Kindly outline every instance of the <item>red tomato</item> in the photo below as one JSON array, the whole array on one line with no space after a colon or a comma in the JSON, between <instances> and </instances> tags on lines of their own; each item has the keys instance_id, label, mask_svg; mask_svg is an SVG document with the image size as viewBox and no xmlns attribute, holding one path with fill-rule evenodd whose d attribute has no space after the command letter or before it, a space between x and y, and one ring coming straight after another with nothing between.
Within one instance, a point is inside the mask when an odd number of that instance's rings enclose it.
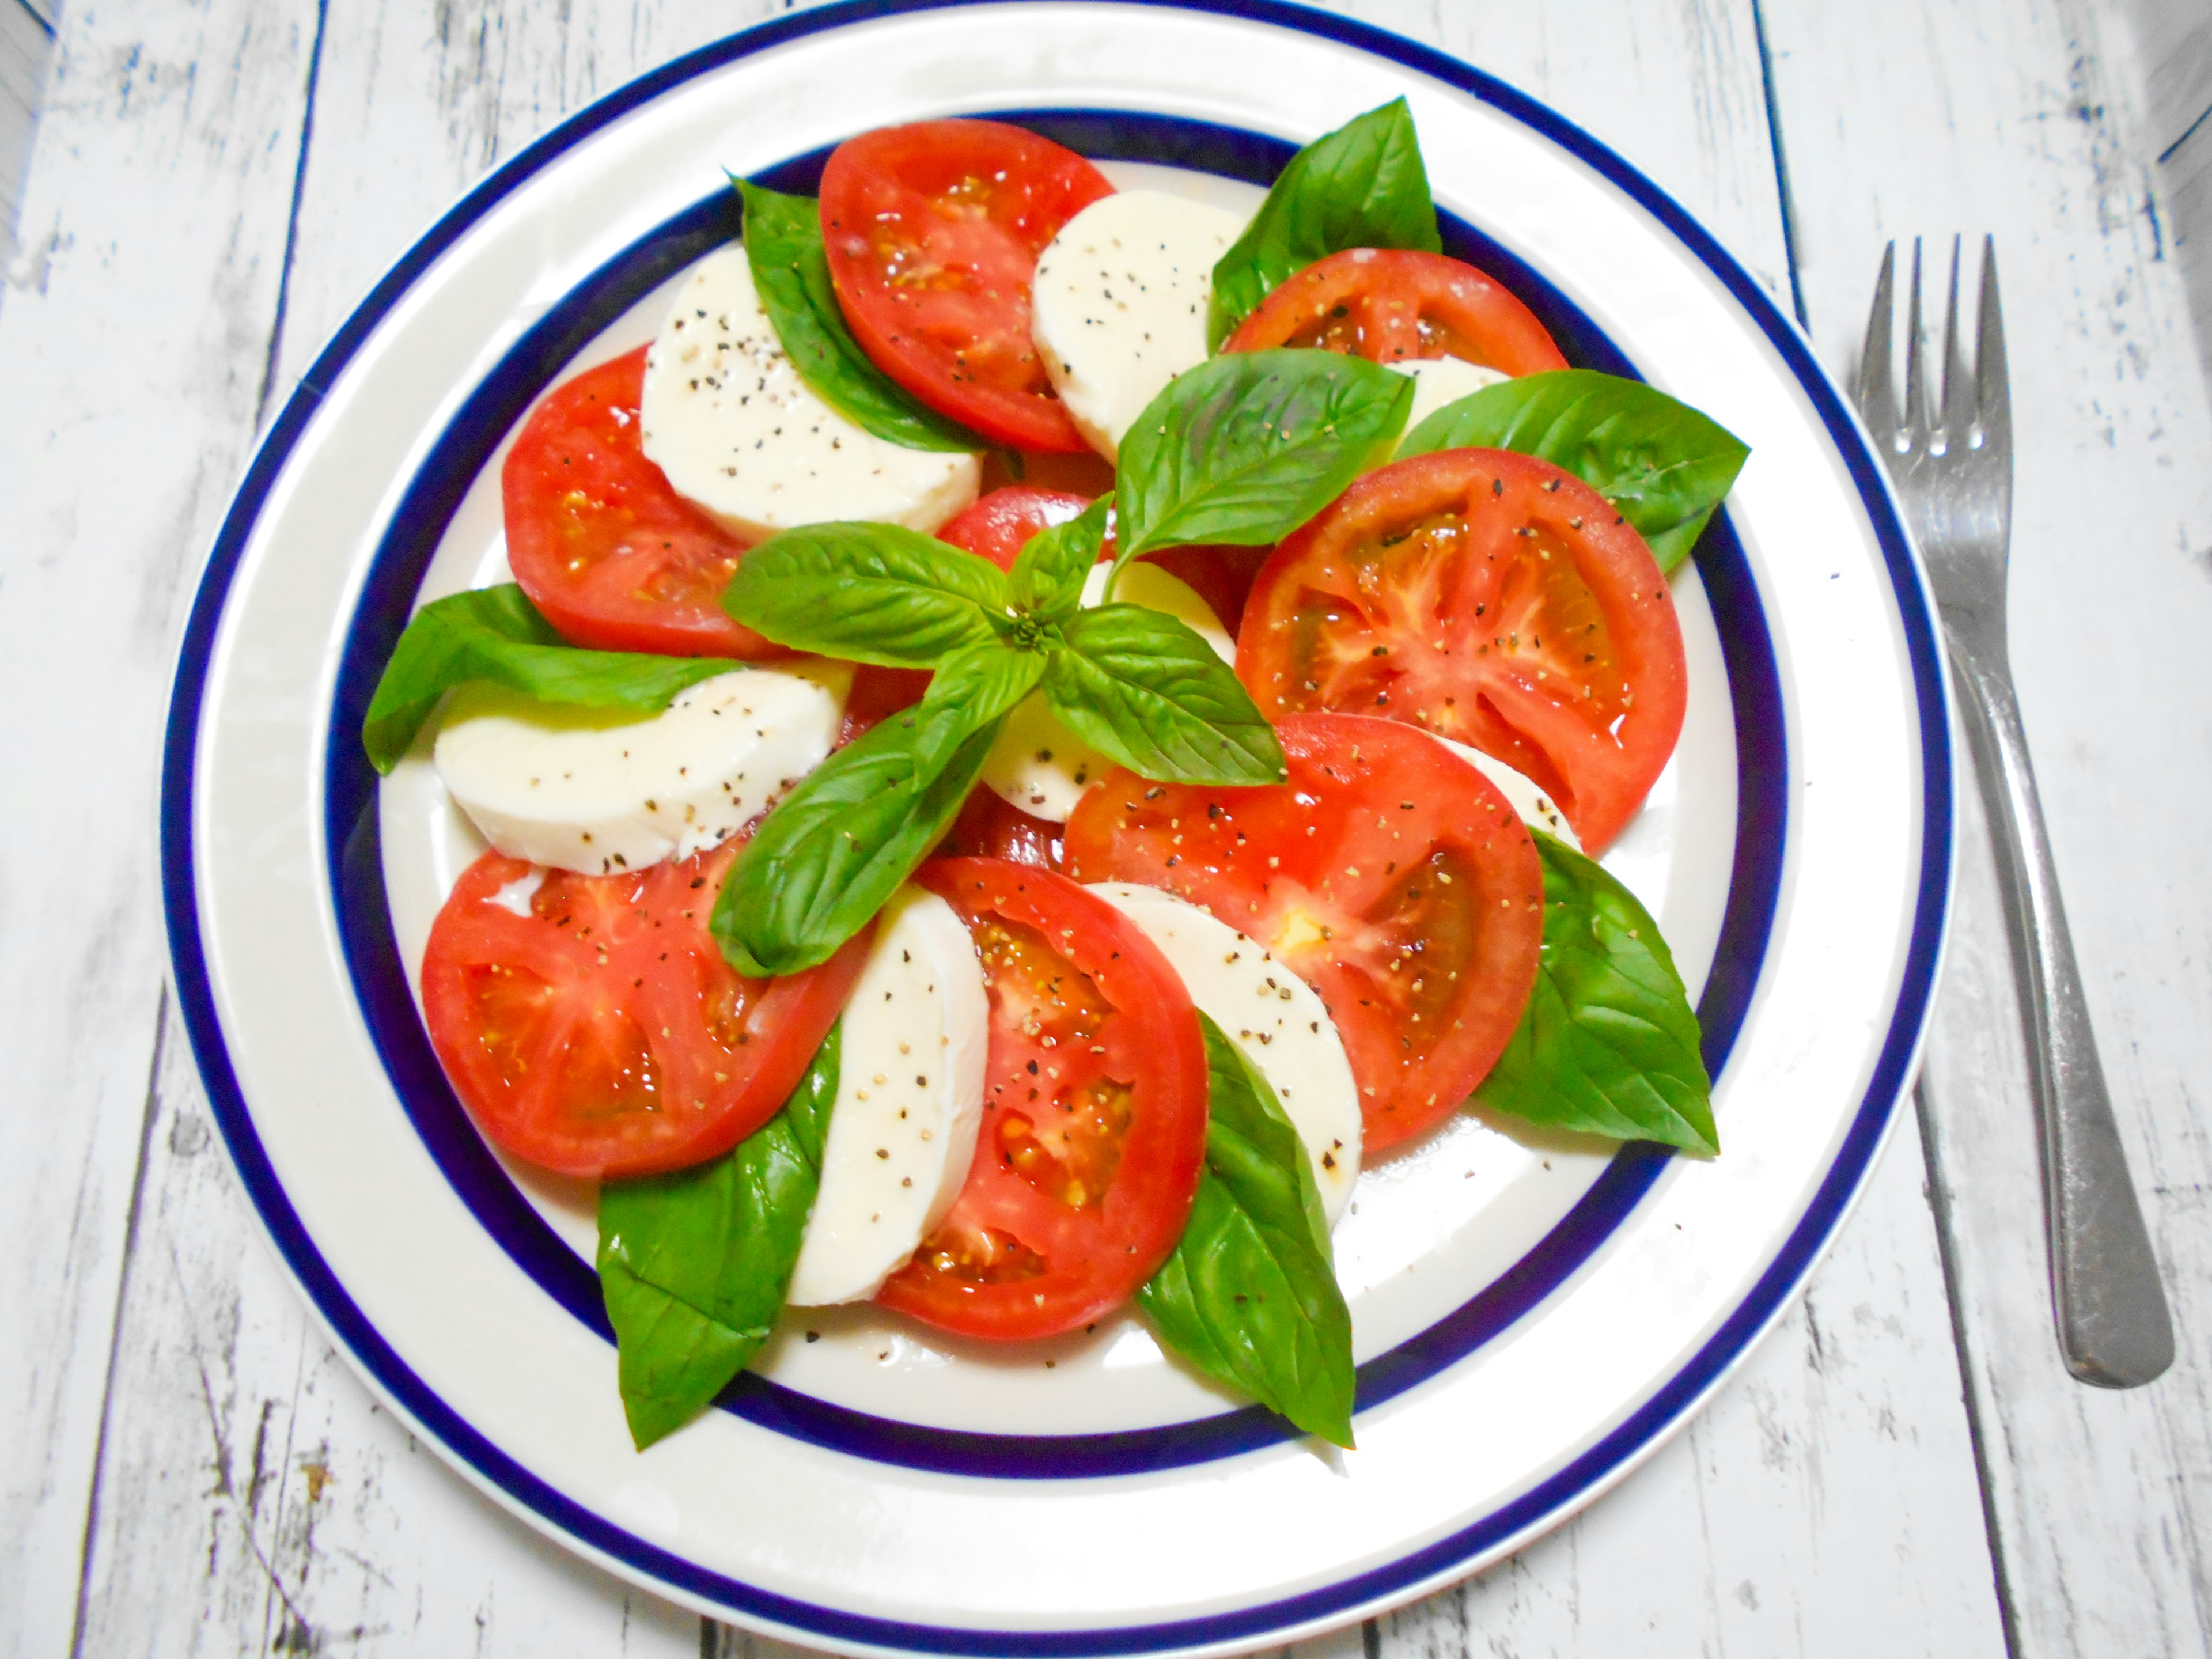
<instances>
[{"instance_id":1,"label":"red tomato","mask_svg":"<svg viewBox=\"0 0 2212 1659\"><path fill-rule=\"evenodd\" d=\"M1017 557L1028 541L1046 528L1074 520L1091 503L1089 496L1013 483L989 491L936 532L939 539L991 561L1003 571L1011 571Z\"/></svg>"},{"instance_id":2,"label":"red tomato","mask_svg":"<svg viewBox=\"0 0 2212 1659\"><path fill-rule=\"evenodd\" d=\"M894 668L860 664L856 666L845 707L838 742L840 747L856 739L888 715L915 705L925 695L932 676L930 671Z\"/></svg>"},{"instance_id":3,"label":"red tomato","mask_svg":"<svg viewBox=\"0 0 2212 1659\"><path fill-rule=\"evenodd\" d=\"M704 514L680 497L641 449L639 419L645 352L643 349L581 374L557 387L534 409L504 464L501 479L508 562L529 599L572 644L595 648L686 656L773 657L780 649L723 613L718 599L741 556L742 546Z\"/></svg>"},{"instance_id":4,"label":"red tomato","mask_svg":"<svg viewBox=\"0 0 2212 1659\"><path fill-rule=\"evenodd\" d=\"M1353 249L1325 258L1281 283L1224 343L1224 352L1287 346L1323 349L1382 362L1455 356L1515 376L1569 366L1545 328L1517 298L1476 267L1439 254L1400 250Z\"/></svg>"},{"instance_id":5,"label":"red tomato","mask_svg":"<svg viewBox=\"0 0 2212 1659\"><path fill-rule=\"evenodd\" d=\"M985 783L974 787L937 853L943 857L981 857L1060 871L1063 863L1063 824L1029 815L1006 800Z\"/></svg>"},{"instance_id":6,"label":"red tomato","mask_svg":"<svg viewBox=\"0 0 2212 1659\"><path fill-rule=\"evenodd\" d=\"M1552 795L1592 855L1603 849L1634 813L1673 751L1684 715L1686 678L1681 636L1666 581L1644 543L1600 495L1545 461L1503 451L1456 450L1406 459L1367 475L1273 552L1255 582L1239 646L1237 672L1265 714L1327 708L1385 715L1473 745L1516 767Z\"/></svg>"},{"instance_id":7,"label":"red tomato","mask_svg":"<svg viewBox=\"0 0 2212 1659\"><path fill-rule=\"evenodd\" d=\"M774 981L749 980L729 969L705 927L738 846L734 841L686 861L601 877L548 870L518 915L531 865L489 851L465 872L434 923L422 965L422 992L428 1034L456 1092L488 1138L516 1157L566 1174L587 1176L638 1175L696 1164L723 1152L771 1116L792 1091L842 1006L866 958L865 934L820 967Z\"/></svg>"},{"instance_id":8,"label":"red tomato","mask_svg":"<svg viewBox=\"0 0 2212 1659\"><path fill-rule=\"evenodd\" d=\"M830 272L845 317L868 356L922 402L998 442L1030 450L1071 453L1086 447L1054 392L1031 337L1031 288L1036 257L1067 221L1113 188L1088 161L1045 138L1004 124L955 118L876 130L841 144L826 164L820 188L820 210Z\"/></svg>"},{"instance_id":9,"label":"red tomato","mask_svg":"<svg viewBox=\"0 0 2212 1659\"><path fill-rule=\"evenodd\" d=\"M1456 1110L1492 1067L1516 1028L1534 981L1543 921L1541 866L1527 830L1505 799L1474 767L1411 728L1361 716L1291 714L1276 725L1291 775L1280 786L1225 789L1151 783L1118 769L1085 794L1066 829L1068 871L1083 883L1123 879L1162 887L1195 902L1261 945L1320 994L1338 1028L1360 1091L1365 1153L1374 1154L1425 1130Z\"/></svg>"},{"instance_id":10,"label":"red tomato","mask_svg":"<svg viewBox=\"0 0 2212 1659\"><path fill-rule=\"evenodd\" d=\"M992 1340L1042 1337L1082 1327L1125 1301L1152 1276L1181 1238L1203 1164L1208 1079L1200 1027L1182 981L1142 932L1114 908L1060 875L988 859L951 859L926 866L915 878L958 909L978 944L989 985L991 1022L983 1120L969 1177L947 1218L878 1294L878 1302L945 1329Z\"/></svg>"}]
</instances>

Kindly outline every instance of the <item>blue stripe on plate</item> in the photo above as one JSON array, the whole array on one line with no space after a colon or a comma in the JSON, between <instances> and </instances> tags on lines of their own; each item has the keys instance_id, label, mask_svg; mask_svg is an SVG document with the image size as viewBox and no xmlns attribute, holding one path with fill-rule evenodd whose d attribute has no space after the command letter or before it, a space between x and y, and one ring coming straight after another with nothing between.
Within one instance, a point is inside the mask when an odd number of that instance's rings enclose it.
<instances>
[{"instance_id":1,"label":"blue stripe on plate","mask_svg":"<svg viewBox=\"0 0 2212 1659\"><path fill-rule=\"evenodd\" d=\"M849 0L760 27L678 59L610 94L529 146L466 195L385 276L310 368L257 453L216 539L185 630L167 726L161 820L164 896L179 1004L221 1128L264 1224L319 1316L386 1396L471 1473L589 1550L739 1616L834 1641L924 1652L1065 1656L1145 1652L1218 1643L1252 1643L1384 1604L1479 1559L1566 1510L1648 1452L1717 1383L1785 1304L1856 1195L1911 1073L1940 951L1950 878L1952 774L1944 680L1926 596L1880 465L1805 342L1753 278L1681 208L1627 164L1541 105L1456 60L1367 26L1273 0L1128 0L1237 17L1334 41L1464 91L1545 136L1638 203L1700 259L1753 319L1807 392L1845 460L1875 530L1895 595L1914 679L1923 760L1923 817L1918 899L1897 1006L1868 1089L1822 1186L1753 1290L1698 1354L1626 1421L1559 1474L1458 1533L1397 1560L1290 1599L1201 1618L1090 1631L988 1632L867 1618L790 1600L700 1569L585 1510L506 1455L442 1401L376 1332L321 1258L269 1164L227 1052L209 981L196 900L193 767L211 650L238 565L265 498L327 387L418 276L509 191L605 125L697 74L787 41L879 17L936 9L958 0ZM1733 893L1759 878L1759 842L1740 827ZM1741 1013L1753 988L1716 969L1702 1014L1722 995ZM1787 796L1777 796L1766 829L1778 830Z\"/></svg>"}]
</instances>

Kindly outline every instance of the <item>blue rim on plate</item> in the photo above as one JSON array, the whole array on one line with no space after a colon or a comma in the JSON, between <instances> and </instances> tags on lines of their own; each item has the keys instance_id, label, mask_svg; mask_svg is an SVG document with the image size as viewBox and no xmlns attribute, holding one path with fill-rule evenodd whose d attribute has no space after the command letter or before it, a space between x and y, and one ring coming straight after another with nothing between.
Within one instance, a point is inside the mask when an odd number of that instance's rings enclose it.
<instances>
[{"instance_id":1,"label":"blue rim on plate","mask_svg":"<svg viewBox=\"0 0 2212 1659\"><path fill-rule=\"evenodd\" d=\"M1224 14L1316 35L1392 61L1467 93L1538 132L1633 199L1694 254L1759 326L1814 406L1869 513L1902 622L1921 734L1923 793L1920 878L1898 1001L1866 1091L1807 1211L1751 1291L1696 1354L1611 1433L1533 1490L1419 1551L1322 1589L1229 1613L1094 1631L985 1631L903 1623L799 1602L702 1569L580 1507L509 1457L437 1396L371 1325L319 1255L269 1164L226 1049L207 971L194 893L193 762L212 647L240 559L268 495L329 387L392 307L440 255L518 185L616 118L701 73L781 43L867 19L942 9L959 0L852 0L757 27L671 63L587 107L506 163L461 200L387 274L312 365L258 451L217 537L185 633L166 735L161 825L164 898L179 1004L218 1123L264 1227L320 1317L385 1394L470 1471L590 1551L730 1613L841 1643L930 1652L1061 1655L1137 1652L1255 1639L1377 1604L1480 1556L1622 1472L1698 1403L1782 1309L1851 1202L1909 1079L1939 956L1949 885L1952 777L1942 661L1921 583L1880 465L1801 336L1763 290L1679 205L1596 142L1541 106L1454 58L1368 27L1271 0L1131 0L1134 3ZM1717 516L1698 560L1728 638L1743 786L1726 935L1703 1006L1723 1050L1747 1004L1771 910L1780 816L1786 799L1778 721L1747 720L1737 650L1772 684L1773 664L1741 550ZM1539 1249L1442 1325L1362 1369L1362 1407L1412 1387L1531 1306L1591 1248L1589 1206L1604 1194L1601 1237L1655 1180L1663 1158L1628 1149ZM383 1052L410 1113L464 1198L541 1284L535 1249L547 1246L588 1284L591 1277L522 1203L458 1110L442 1117L434 1101L446 1090L401 984L400 1000L430 1087L389 1044ZM739 1390L730 1403L754 1420L816 1441L912 1464L1005 1475L1036 1449L981 1444L1014 1437L961 1435L954 1462L931 1462L947 1437L845 1412L765 1384ZM361 971L391 939L380 877L366 884L346 873L374 854L373 817L360 818L360 781L341 776L350 743L332 742L325 831L365 1013L395 981ZM538 349L539 378L489 430L492 443L557 365L630 302L592 295L629 260L678 258L663 276L726 236L728 226L703 204L619 257L539 327L582 331L562 352ZM1097 1474L1170 1466L1272 1443L1280 1427L1256 1409L1137 1437L1184 1433L1164 1463L1133 1456L1125 1436L1050 1437L1055 1456L1079 1439ZM364 641L397 637L416 584L373 576L349 639L349 665ZM1215 127L1210 170L1269 177L1289 147ZM1031 123L1064 122L1074 148L1112 153L1102 118L1055 111ZM1625 368L1607 346L1556 318L1579 360ZM500 1188L544 1237L533 1242L499 1223ZM374 669L342 675L337 726L347 732L347 696L366 697ZM465 489L477 465L440 483L435 456L415 488ZM520 381L499 386L527 339L477 392L513 398ZM578 1309L571 1286L555 1297L604 1330L594 1291ZM1510 254L1482 246L1510 278L1534 277ZM465 1162L489 1164L498 1188L477 1185ZM386 542L376 570L405 558Z\"/></svg>"}]
</instances>

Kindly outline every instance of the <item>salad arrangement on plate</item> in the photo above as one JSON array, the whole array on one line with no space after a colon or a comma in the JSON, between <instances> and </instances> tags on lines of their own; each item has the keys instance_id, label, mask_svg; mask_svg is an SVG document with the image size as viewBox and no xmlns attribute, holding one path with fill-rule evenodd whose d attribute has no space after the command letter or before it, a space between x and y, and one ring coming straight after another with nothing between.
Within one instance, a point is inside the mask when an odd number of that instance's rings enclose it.
<instances>
[{"instance_id":1,"label":"salad arrangement on plate","mask_svg":"<svg viewBox=\"0 0 2212 1659\"><path fill-rule=\"evenodd\" d=\"M1695 1015L1651 916L1596 863L1666 766L1682 722L1686 672L1666 573L1684 560L1747 454L1722 428L1643 384L1574 368L1517 297L1442 248L1410 113L1395 102L1299 151L1254 216L1109 182L1080 156L1018 126L951 119L863 134L830 157L817 202L737 183L744 236L683 276L654 343L556 386L517 435L501 474L512 583L422 606L379 683L362 737L380 771L421 744L489 847L446 899L421 965L424 1022L459 1099L508 1154L599 1182L599 1264L630 1431L641 1449L688 1422L761 1348L784 1307L865 1300L969 1338L1021 1341L1081 1329L1132 1300L1171 1354L1328 1440L1351 1444L1352 1328L1328 1243L1359 1170L1475 1101L1531 1123L1718 1152Z\"/></svg>"}]
</instances>

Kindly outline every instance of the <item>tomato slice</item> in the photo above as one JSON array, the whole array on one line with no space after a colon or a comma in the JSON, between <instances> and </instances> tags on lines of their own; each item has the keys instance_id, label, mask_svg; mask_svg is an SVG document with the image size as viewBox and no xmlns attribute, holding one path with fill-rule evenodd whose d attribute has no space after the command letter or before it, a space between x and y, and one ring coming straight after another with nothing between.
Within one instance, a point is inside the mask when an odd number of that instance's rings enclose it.
<instances>
[{"instance_id":1,"label":"tomato slice","mask_svg":"<svg viewBox=\"0 0 2212 1659\"><path fill-rule=\"evenodd\" d=\"M1020 127L985 121L951 118L881 129L849 140L832 153L821 179L820 207L830 273L847 320L871 359L922 402L998 442L1030 450L1072 453L1087 447L1055 395L1031 337L1031 286L1037 256L1067 221L1113 188L1088 161Z\"/></svg>"},{"instance_id":2,"label":"tomato slice","mask_svg":"<svg viewBox=\"0 0 2212 1659\"><path fill-rule=\"evenodd\" d=\"M1380 362L1456 356L1513 376L1567 368L1566 361L1541 323L1504 286L1473 265L1440 254L1404 250L1353 249L1324 258L1280 283L1224 343L1224 352L1288 346L1328 349Z\"/></svg>"},{"instance_id":3,"label":"tomato slice","mask_svg":"<svg viewBox=\"0 0 2212 1659\"><path fill-rule=\"evenodd\" d=\"M1024 812L985 783L973 788L938 852L941 857L970 856L988 858L1056 871L1063 869L1063 824Z\"/></svg>"},{"instance_id":4,"label":"tomato slice","mask_svg":"<svg viewBox=\"0 0 2212 1659\"><path fill-rule=\"evenodd\" d=\"M504 464L501 477L507 556L515 578L531 600L571 643L587 647L675 655L765 659L786 653L722 611L718 600L741 556L742 544L678 494L641 450L638 420L646 353L644 347L563 382L534 409Z\"/></svg>"},{"instance_id":5,"label":"tomato slice","mask_svg":"<svg viewBox=\"0 0 2212 1659\"><path fill-rule=\"evenodd\" d=\"M1154 784L1118 769L1084 795L1065 830L1069 874L1085 883L1121 879L1164 888L1195 902L1259 943L1320 994L1337 1026L1361 1093L1364 1152L1370 1155L1424 1131L1456 1110L1492 1066L1516 1028L1534 981L1543 921L1541 866L1528 831L1503 795L1471 764L1409 727L1358 715L1290 714L1276 725L1291 775L1284 785L1232 789Z\"/></svg>"},{"instance_id":6,"label":"tomato slice","mask_svg":"<svg viewBox=\"0 0 2212 1659\"><path fill-rule=\"evenodd\" d=\"M1297 709L1358 711L1407 721L1482 750L1524 773L1555 799L1587 850L1600 853L1633 815L1672 753L1684 718L1686 675L1680 630L1666 581L1644 541L1595 490L1546 462L1506 451L1458 450L1408 459L1367 475L1273 552L1255 582L1239 645L1237 672L1270 718Z\"/></svg>"},{"instance_id":7,"label":"tomato slice","mask_svg":"<svg viewBox=\"0 0 2212 1659\"><path fill-rule=\"evenodd\" d=\"M604 877L544 869L489 851L465 871L433 925L422 970L422 1004L432 1043L465 1106L490 1140L520 1158L571 1176L626 1176L678 1168L718 1156L763 1122L785 1102L836 1018L866 959L865 934L817 969L771 981L744 978L730 969L706 930L707 919L738 849L735 840L688 860Z\"/></svg>"},{"instance_id":8,"label":"tomato slice","mask_svg":"<svg viewBox=\"0 0 2212 1659\"><path fill-rule=\"evenodd\" d=\"M1154 1273L1182 1236L1201 1169L1206 1130L1207 1073L1200 1025L1180 978L1145 935L1115 908L1059 874L994 860L961 858L926 865L915 878L954 905L975 937L989 982L991 1020L984 1114L969 1176L945 1219L878 1293L879 1303L947 1330L989 1340L1027 1340L1079 1328L1124 1302Z\"/></svg>"},{"instance_id":9,"label":"tomato slice","mask_svg":"<svg viewBox=\"0 0 2212 1659\"><path fill-rule=\"evenodd\" d=\"M1090 496L1015 483L988 491L936 532L941 540L991 561L1003 571L1011 571L1018 554L1030 539L1048 527L1073 520L1090 503Z\"/></svg>"}]
</instances>

